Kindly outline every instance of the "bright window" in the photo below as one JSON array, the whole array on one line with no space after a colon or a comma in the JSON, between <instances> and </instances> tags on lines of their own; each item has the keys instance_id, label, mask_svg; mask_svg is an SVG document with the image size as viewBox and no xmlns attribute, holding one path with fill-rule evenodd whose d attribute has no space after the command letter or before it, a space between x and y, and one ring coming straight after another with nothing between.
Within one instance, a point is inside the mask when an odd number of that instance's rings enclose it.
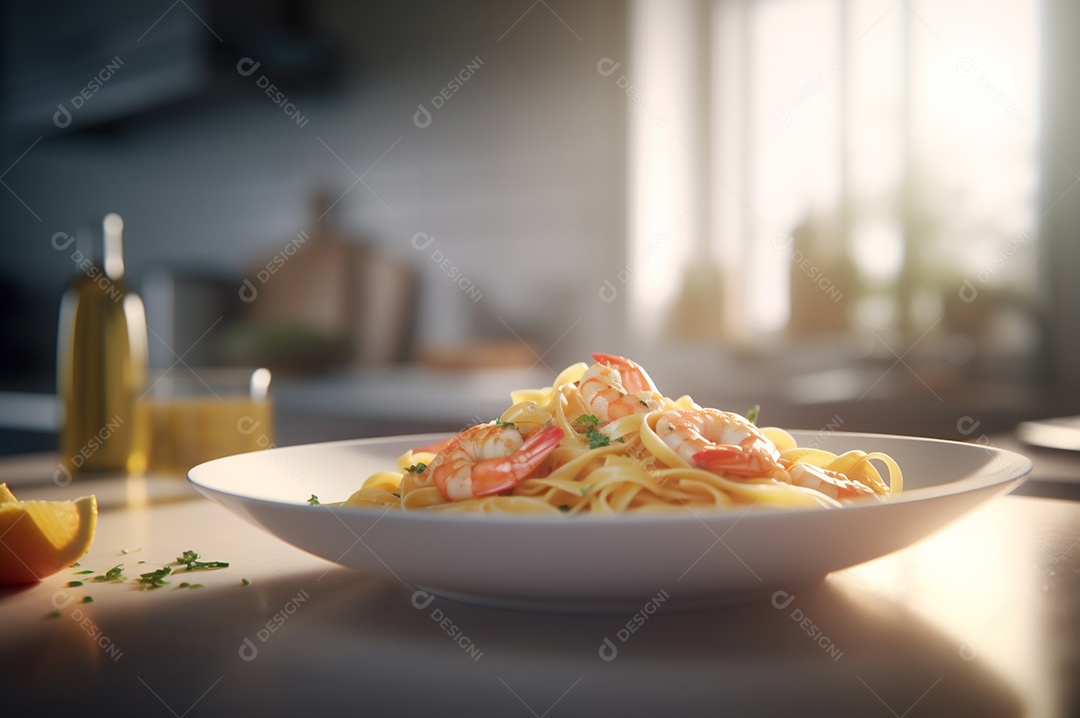
<instances>
[{"instance_id":1,"label":"bright window","mask_svg":"<svg viewBox=\"0 0 1080 718\"><path fill-rule=\"evenodd\" d=\"M633 4L629 79L638 90L630 104L630 252L634 326L644 340L669 331L696 341L758 342L764 339L885 336L963 341L982 353L1030 352L1034 323L1030 301L1036 284L1038 105L1037 5L1035 1L896 0L638 0Z\"/></svg>"}]
</instances>

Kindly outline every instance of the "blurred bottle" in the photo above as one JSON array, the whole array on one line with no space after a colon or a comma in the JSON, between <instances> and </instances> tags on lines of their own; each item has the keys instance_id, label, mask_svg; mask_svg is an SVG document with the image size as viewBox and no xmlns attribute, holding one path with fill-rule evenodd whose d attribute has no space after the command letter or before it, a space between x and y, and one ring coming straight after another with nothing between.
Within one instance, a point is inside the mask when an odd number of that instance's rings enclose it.
<instances>
[{"instance_id":1,"label":"blurred bottle","mask_svg":"<svg viewBox=\"0 0 1080 718\"><path fill-rule=\"evenodd\" d=\"M125 283L122 247L123 219L118 215L110 212L87 238L80 236L80 245L74 256L80 273L62 297L58 339L58 388L61 406L60 452L62 465L70 474L91 471L143 472L146 466L145 428L136 415L136 400L145 388L147 373L147 337L144 307L141 298Z\"/></svg>"}]
</instances>

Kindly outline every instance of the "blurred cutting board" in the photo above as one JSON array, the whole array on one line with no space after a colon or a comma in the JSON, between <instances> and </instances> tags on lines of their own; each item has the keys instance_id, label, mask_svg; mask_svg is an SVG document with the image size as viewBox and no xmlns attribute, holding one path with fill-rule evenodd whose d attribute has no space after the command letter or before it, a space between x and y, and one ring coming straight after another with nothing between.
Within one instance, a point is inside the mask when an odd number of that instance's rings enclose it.
<instances>
[{"instance_id":1,"label":"blurred cutting board","mask_svg":"<svg viewBox=\"0 0 1080 718\"><path fill-rule=\"evenodd\" d=\"M314 211L324 218L281 245L285 248L262 260L254 269L254 276L266 280L256 284L258 295L249 305L249 317L259 323L309 327L331 337L346 337L350 342L352 363L360 365L378 365L401 359L406 352L414 308L417 276L411 266L339 230L320 209L325 199L316 199Z\"/></svg>"}]
</instances>

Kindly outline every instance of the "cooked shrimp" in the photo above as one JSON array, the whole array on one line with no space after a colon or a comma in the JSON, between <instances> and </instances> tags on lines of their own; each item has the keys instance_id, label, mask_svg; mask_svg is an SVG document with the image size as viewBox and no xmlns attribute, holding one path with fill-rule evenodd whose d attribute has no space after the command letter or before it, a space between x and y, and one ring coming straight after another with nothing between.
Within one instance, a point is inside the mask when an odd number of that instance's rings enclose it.
<instances>
[{"instance_id":1,"label":"cooked shrimp","mask_svg":"<svg viewBox=\"0 0 1080 718\"><path fill-rule=\"evenodd\" d=\"M754 425L742 416L709 408L672 410L664 413L657 419L655 430L657 435L684 460L691 464L715 473L746 477L761 477L782 475L778 449Z\"/></svg>"},{"instance_id":2,"label":"cooked shrimp","mask_svg":"<svg viewBox=\"0 0 1080 718\"><path fill-rule=\"evenodd\" d=\"M437 454L445 448L456 437L451 437L446 439L438 440L432 443L416 449L413 449L413 453L424 453Z\"/></svg>"},{"instance_id":3,"label":"cooked shrimp","mask_svg":"<svg viewBox=\"0 0 1080 718\"><path fill-rule=\"evenodd\" d=\"M596 363L588 369L581 379L579 385L582 396L594 416L604 425L622 417L654 410L659 407L659 396L656 386L642 367L631 360L619 356L604 354L592 354Z\"/></svg>"},{"instance_id":4,"label":"cooked shrimp","mask_svg":"<svg viewBox=\"0 0 1080 718\"><path fill-rule=\"evenodd\" d=\"M549 427L536 432L525 441L516 427L505 424L481 424L467 429L456 436L438 453L424 471L430 472L431 480L445 499L452 501L464 500L504 492L514 487L536 470L561 441L565 433L557 427Z\"/></svg>"},{"instance_id":5,"label":"cooked shrimp","mask_svg":"<svg viewBox=\"0 0 1080 718\"><path fill-rule=\"evenodd\" d=\"M847 499L870 495L877 496L873 489L859 482L851 480L839 472L826 469L815 465L798 463L787 467L787 472L793 485L813 489L836 499Z\"/></svg>"}]
</instances>

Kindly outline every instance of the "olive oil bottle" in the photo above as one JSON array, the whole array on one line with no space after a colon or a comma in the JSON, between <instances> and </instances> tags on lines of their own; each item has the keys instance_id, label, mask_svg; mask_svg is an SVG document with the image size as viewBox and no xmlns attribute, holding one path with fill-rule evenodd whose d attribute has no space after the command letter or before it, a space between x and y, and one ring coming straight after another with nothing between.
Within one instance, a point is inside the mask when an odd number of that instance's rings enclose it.
<instances>
[{"instance_id":1,"label":"olive oil bottle","mask_svg":"<svg viewBox=\"0 0 1080 718\"><path fill-rule=\"evenodd\" d=\"M147 375L147 328L142 300L125 281L122 245L123 221L119 214L109 213L72 255L79 272L61 300L58 342L58 388L61 412L60 449L60 473L67 473L68 478L81 472L104 471L139 473L146 468L146 430L135 406L145 387Z\"/></svg>"}]
</instances>

